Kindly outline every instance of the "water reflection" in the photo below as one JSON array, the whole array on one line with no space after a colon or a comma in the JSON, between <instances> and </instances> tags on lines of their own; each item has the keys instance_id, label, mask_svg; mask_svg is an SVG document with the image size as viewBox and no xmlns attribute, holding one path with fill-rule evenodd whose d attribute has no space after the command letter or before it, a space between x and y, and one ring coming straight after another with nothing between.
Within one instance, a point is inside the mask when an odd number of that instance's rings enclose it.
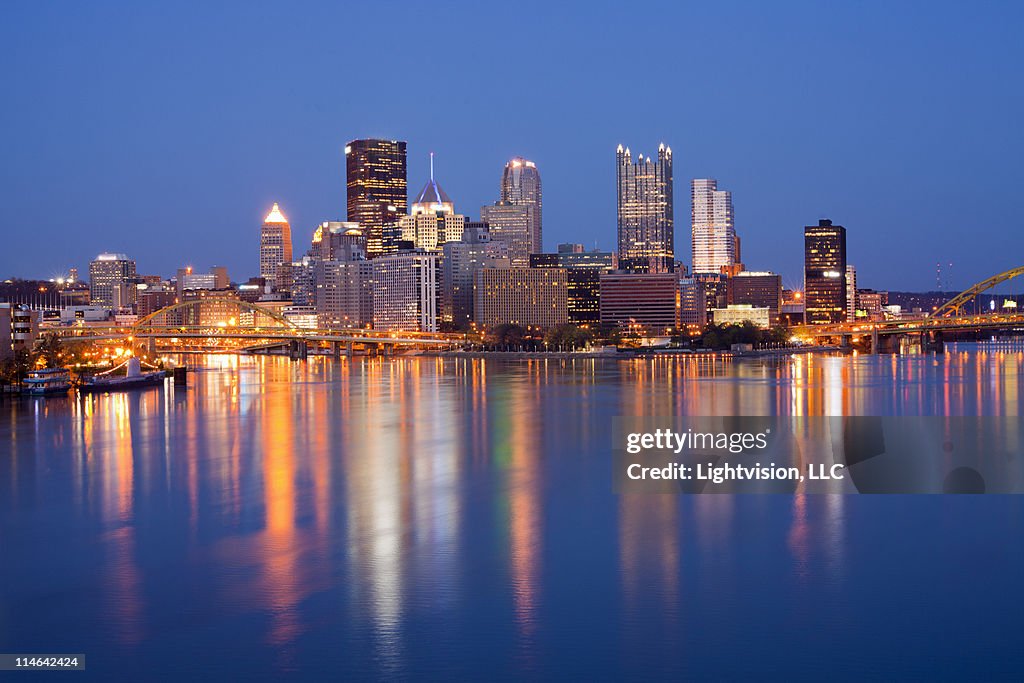
<instances>
[{"instance_id":1,"label":"water reflection","mask_svg":"<svg viewBox=\"0 0 1024 683\"><path fill-rule=\"evenodd\" d=\"M751 361L695 357L622 360L535 360L519 362L418 358L289 361L275 358L207 357L187 386L90 397L0 402L0 532L27 567L0 589L5 612L26 617L28 635L59 626L61 610L78 608L85 617L63 628L78 642L116 640L126 652L141 652L172 632L187 640L192 632L230 634L239 623L271 648L277 669L294 669L320 636L361 663L351 673L390 677L408 672L410 662L459 652L468 633L491 632L490 653L522 671L540 671L553 616L573 589L565 575L586 587L593 616L640 649L654 628L667 637L684 637L698 589L712 591L752 573L744 543L782 549L788 579L799 585L843 587L850 558L849 498L798 494L777 504L765 498L720 496L614 496L608 471L610 422L613 415L789 415L807 438L826 438L803 415L1021 415L1022 348L950 346L946 356L798 356ZM31 577L33 561L47 567L53 560L32 538L72 530L83 538L80 562L51 585ZM1020 449L1020 425L1010 424L1006 442ZM56 590L67 596L59 608L46 598Z\"/></svg>"}]
</instances>

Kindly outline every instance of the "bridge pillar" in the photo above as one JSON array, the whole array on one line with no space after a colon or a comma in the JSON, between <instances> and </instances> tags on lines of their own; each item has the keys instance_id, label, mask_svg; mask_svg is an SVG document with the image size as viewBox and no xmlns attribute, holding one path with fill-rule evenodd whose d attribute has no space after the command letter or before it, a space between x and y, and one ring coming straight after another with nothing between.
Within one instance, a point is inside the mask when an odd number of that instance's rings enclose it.
<instances>
[{"instance_id":1,"label":"bridge pillar","mask_svg":"<svg viewBox=\"0 0 1024 683\"><path fill-rule=\"evenodd\" d=\"M350 358L354 355L354 344L351 340L345 343L345 355Z\"/></svg>"},{"instance_id":2,"label":"bridge pillar","mask_svg":"<svg viewBox=\"0 0 1024 683\"><path fill-rule=\"evenodd\" d=\"M871 336L871 346L870 353L873 355L877 355L879 352L879 335L877 326L873 326Z\"/></svg>"},{"instance_id":3,"label":"bridge pillar","mask_svg":"<svg viewBox=\"0 0 1024 683\"><path fill-rule=\"evenodd\" d=\"M382 346L382 355L387 356L393 355L394 348L394 344L390 343L383 343Z\"/></svg>"},{"instance_id":4,"label":"bridge pillar","mask_svg":"<svg viewBox=\"0 0 1024 683\"><path fill-rule=\"evenodd\" d=\"M851 335L847 333L843 333L840 337L840 344L841 348L846 349L850 348L851 344Z\"/></svg>"},{"instance_id":5,"label":"bridge pillar","mask_svg":"<svg viewBox=\"0 0 1024 683\"><path fill-rule=\"evenodd\" d=\"M146 342L146 346L147 354L151 357L155 357L157 354L157 349L156 338L150 337Z\"/></svg>"},{"instance_id":6,"label":"bridge pillar","mask_svg":"<svg viewBox=\"0 0 1024 683\"><path fill-rule=\"evenodd\" d=\"M341 347L339 342L333 341L331 344L331 352L333 360L340 360L341 352Z\"/></svg>"}]
</instances>

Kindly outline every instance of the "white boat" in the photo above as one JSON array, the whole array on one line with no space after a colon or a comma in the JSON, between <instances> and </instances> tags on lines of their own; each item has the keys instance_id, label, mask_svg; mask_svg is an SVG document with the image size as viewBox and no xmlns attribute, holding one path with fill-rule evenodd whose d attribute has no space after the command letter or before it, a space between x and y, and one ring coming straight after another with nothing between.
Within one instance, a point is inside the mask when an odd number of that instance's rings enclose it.
<instances>
[{"instance_id":1,"label":"white boat","mask_svg":"<svg viewBox=\"0 0 1024 683\"><path fill-rule=\"evenodd\" d=\"M31 395L39 396L65 394L72 387L70 372L63 368L51 368L31 371L24 380L25 392Z\"/></svg>"},{"instance_id":2,"label":"white boat","mask_svg":"<svg viewBox=\"0 0 1024 683\"><path fill-rule=\"evenodd\" d=\"M127 362L127 371L125 375L96 375L82 379L79 385L79 390L84 393L92 393L110 391L125 390L142 387L162 384L166 376L165 372L161 370L142 372L140 360L132 356Z\"/></svg>"}]
</instances>

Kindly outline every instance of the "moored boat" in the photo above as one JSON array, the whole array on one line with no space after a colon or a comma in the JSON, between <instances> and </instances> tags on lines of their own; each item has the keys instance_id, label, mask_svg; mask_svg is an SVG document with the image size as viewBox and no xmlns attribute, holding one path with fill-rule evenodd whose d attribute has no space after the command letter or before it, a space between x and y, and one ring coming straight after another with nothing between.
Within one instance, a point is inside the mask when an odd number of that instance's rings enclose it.
<instances>
[{"instance_id":1,"label":"moored boat","mask_svg":"<svg viewBox=\"0 0 1024 683\"><path fill-rule=\"evenodd\" d=\"M109 391L127 390L137 388L162 384L167 374L162 370L143 372L139 360L133 357L126 362L127 370L126 375L96 375L82 379L78 386L80 391L84 393L93 393Z\"/></svg>"},{"instance_id":2,"label":"moored boat","mask_svg":"<svg viewBox=\"0 0 1024 683\"><path fill-rule=\"evenodd\" d=\"M31 371L24 380L25 393L37 396L66 394L72 386L70 372L63 368L52 368Z\"/></svg>"}]
</instances>

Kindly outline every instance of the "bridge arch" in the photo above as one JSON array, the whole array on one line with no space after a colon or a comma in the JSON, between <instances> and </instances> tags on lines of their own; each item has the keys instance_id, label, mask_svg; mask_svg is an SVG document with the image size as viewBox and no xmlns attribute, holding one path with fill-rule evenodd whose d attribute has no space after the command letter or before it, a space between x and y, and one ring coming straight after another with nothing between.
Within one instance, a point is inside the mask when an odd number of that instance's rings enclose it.
<instances>
[{"instance_id":1,"label":"bridge arch","mask_svg":"<svg viewBox=\"0 0 1024 683\"><path fill-rule=\"evenodd\" d=\"M289 329L296 330L300 329L296 324L271 308L232 297L207 297L209 298L193 299L181 302L165 307L138 319L132 327L133 333L141 331L145 325L149 324L157 317L177 310L181 310L206 303L213 304L224 304L235 307L241 311L257 313L267 316Z\"/></svg>"},{"instance_id":2,"label":"bridge arch","mask_svg":"<svg viewBox=\"0 0 1024 683\"><path fill-rule=\"evenodd\" d=\"M1024 266L1020 266L996 275L976 284L949 300L935 311L931 317L938 317L959 315L964 305L980 294L1006 281L1024 274Z\"/></svg>"}]
</instances>

